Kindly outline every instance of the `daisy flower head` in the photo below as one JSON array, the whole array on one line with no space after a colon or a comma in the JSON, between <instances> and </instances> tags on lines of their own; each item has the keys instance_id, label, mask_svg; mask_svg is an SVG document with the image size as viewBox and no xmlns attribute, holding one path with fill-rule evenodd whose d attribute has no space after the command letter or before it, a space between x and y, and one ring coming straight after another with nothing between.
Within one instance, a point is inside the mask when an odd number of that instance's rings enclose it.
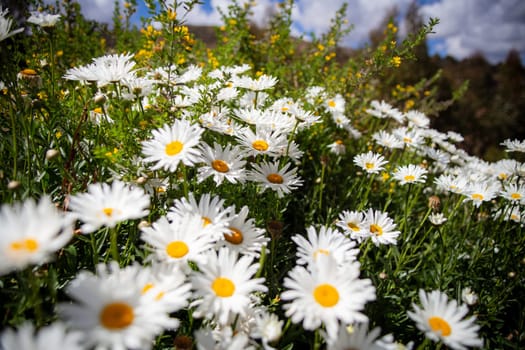
<instances>
[{"instance_id":1,"label":"daisy flower head","mask_svg":"<svg viewBox=\"0 0 525 350\"><path fill-rule=\"evenodd\" d=\"M329 342L328 345L327 350L344 350L348 349L363 350L378 350L397 349L397 346L393 342L393 337L389 336L380 337L381 328L377 327L369 331L368 323L359 323L346 327L340 327L335 341Z\"/></svg>"},{"instance_id":2,"label":"daisy flower head","mask_svg":"<svg viewBox=\"0 0 525 350\"><path fill-rule=\"evenodd\" d=\"M367 109L366 112L371 115L378 118L382 119L384 118L391 117L397 120L401 123L404 117L399 110L388 103L382 100L382 101L373 100L371 103L371 108Z\"/></svg>"},{"instance_id":3,"label":"daisy flower head","mask_svg":"<svg viewBox=\"0 0 525 350\"><path fill-rule=\"evenodd\" d=\"M170 317L168 312L164 310L161 303L157 303L143 294L143 287L135 282L141 270L140 265L131 265L121 269L115 261L107 265L99 264L96 269L96 274L86 271L81 271L74 280L70 282L66 288L67 295L73 299L72 303L68 302L58 303L58 315L73 329L84 332L86 348L108 349L150 349L156 336L166 329L174 330L180 325L178 320Z\"/></svg>"},{"instance_id":4,"label":"daisy flower head","mask_svg":"<svg viewBox=\"0 0 525 350\"><path fill-rule=\"evenodd\" d=\"M393 135L399 139L402 142L404 146L409 147L416 147L420 145L424 140L421 133L418 129L414 129L405 127L401 127L393 130Z\"/></svg>"},{"instance_id":5,"label":"daisy flower head","mask_svg":"<svg viewBox=\"0 0 525 350\"><path fill-rule=\"evenodd\" d=\"M384 165L388 163L382 155L369 151L368 153L364 153L356 155L353 159L354 164L355 164L361 168L369 174L376 174L380 172L380 171L384 169Z\"/></svg>"},{"instance_id":6,"label":"daisy flower head","mask_svg":"<svg viewBox=\"0 0 525 350\"><path fill-rule=\"evenodd\" d=\"M207 252L207 262L199 265L199 271L196 271L190 276L196 298L190 306L195 307L194 316L198 318L203 317L210 320L214 320L221 325L226 325L232 322L237 315L244 317L247 313L251 303L250 295L255 292L266 292L267 288L263 285L265 278L253 278L259 267L259 263L253 263L253 257L245 255L240 258L238 253L225 247L216 251Z\"/></svg>"},{"instance_id":7,"label":"daisy flower head","mask_svg":"<svg viewBox=\"0 0 525 350\"><path fill-rule=\"evenodd\" d=\"M91 233L103 226L112 228L122 221L141 218L145 216L149 213L150 198L141 188L132 187L121 181L115 180L111 185L106 183L97 183L88 185L88 191L84 193L79 193L70 197L69 205L69 209L76 218L80 219L83 223L81 227L82 233Z\"/></svg>"},{"instance_id":8,"label":"daisy flower head","mask_svg":"<svg viewBox=\"0 0 525 350\"><path fill-rule=\"evenodd\" d=\"M525 140L521 140L521 141L517 139L512 140L510 139L505 139L501 144L501 145L506 147L506 152L520 152L525 153Z\"/></svg>"},{"instance_id":9,"label":"daisy flower head","mask_svg":"<svg viewBox=\"0 0 525 350\"><path fill-rule=\"evenodd\" d=\"M416 183L424 183L426 180L426 175L428 172L426 169L420 166L412 164L408 164L410 165L406 165L398 167L393 175L394 179L398 180L401 185Z\"/></svg>"},{"instance_id":10,"label":"daisy flower head","mask_svg":"<svg viewBox=\"0 0 525 350\"><path fill-rule=\"evenodd\" d=\"M263 310L259 312L255 313L255 325L250 337L257 339L261 339L264 349L271 349L269 343L278 341L281 336L284 323L282 320L279 320L278 316L272 313Z\"/></svg>"},{"instance_id":11,"label":"daisy flower head","mask_svg":"<svg viewBox=\"0 0 525 350\"><path fill-rule=\"evenodd\" d=\"M267 155L273 157L280 157L282 149L287 147L288 141L286 135L277 130L273 130L266 128L258 127L254 133L251 129L245 129L242 134L237 135L237 138L242 148L245 150L246 154L254 156L261 155Z\"/></svg>"},{"instance_id":12,"label":"daisy flower head","mask_svg":"<svg viewBox=\"0 0 525 350\"><path fill-rule=\"evenodd\" d=\"M239 212L229 218L227 228L229 232L223 234L223 239L217 242L218 246L226 246L231 250L236 251L240 254L248 255L259 258L262 248L266 246L270 238L265 237L265 230L256 227L254 218L248 218L249 209L247 206L243 206Z\"/></svg>"},{"instance_id":13,"label":"daisy flower head","mask_svg":"<svg viewBox=\"0 0 525 350\"><path fill-rule=\"evenodd\" d=\"M333 257L320 254L317 263L307 266L309 267L297 266L290 271L284 281L285 291L281 293L281 299L289 302L284 304L285 314L294 323L302 323L303 328L307 330L317 330L324 324L329 341L336 339L339 327L354 322L368 322L368 317L362 313L366 303L375 299L375 289L369 279L359 279L360 269L360 264L356 261L349 262L343 266L339 266Z\"/></svg>"},{"instance_id":14,"label":"daisy flower head","mask_svg":"<svg viewBox=\"0 0 525 350\"><path fill-rule=\"evenodd\" d=\"M349 235L351 239L357 240L360 243L363 239L363 235L367 228L365 225L364 217L364 213L359 211L351 211L345 210L339 214L338 218L335 225L342 229L345 234Z\"/></svg>"},{"instance_id":15,"label":"daisy flower head","mask_svg":"<svg viewBox=\"0 0 525 350\"><path fill-rule=\"evenodd\" d=\"M0 348L7 350L40 350L55 349L78 350L84 350L85 348L82 343L84 335L81 332L68 330L63 322L56 322L43 327L36 331L34 325L27 320L15 330L11 328L4 330L0 338Z\"/></svg>"},{"instance_id":16,"label":"daisy flower head","mask_svg":"<svg viewBox=\"0 0 525 350\"><path fill-rule=\"evenodd\" d=\"M387 245L390 244L397 245L397 238L401 232L396 229L396 225L390 217L388 217L388 213L376 210L370 208L365 214L365 220L364 224L365 228L363 235L364 238L370 238L376 246L383 244Z\"/></svg>"},{"instance_id":17,"label":"daisy flower head","mask_svg":"<svg viewBox=\"0 0 525 350\"><path fill-rule=\"evenodd\" d=\"M468 182L466 178L462 176L457 176L449 174L442 174L436 178L435 178L434 182L438 189L449 192L457 193L459 194L464 192L467 186L467 182Z\"/></svg>"},{"instance_id":18,"label":"daisy flower head","mask_svg":"<svg viewBox=\"0 0 525 350\"><path fill-rule=\"evenodd\" d=\"M174 201L174 205L170 209L167 215L167 218L172 221L179 217L183 217L189 215L196 215L200 217L202 221L202 227L207 229L207 232L213 235L215 240L219 240L223 238L223 234L229 233L227 227L229 224L229 216L234 211L234 207L224 207L225 200L220 198L219 196L213 196L209 193L205 193L201 195L198 201L197 200L192 192L190 192L187 198L183 197Z\"/></svg>"},{"instance_id":19,"label":"daisy flower head","mask_svg":"<svg viewBox=\"0 0 525 350\"><path fill-rule=\"evenodd\" d=\"M152 252L149 258L157 262L171 264L181 268L185 271L189 270L188 262L194 262L198 264L204 263L206 258L205 253L213 247L215 240L214 234L206 228L203 228L202 219L197 215L185 215L187 216L177 217L171 223L163 216L149 227L142 227L141 240L147 243L146 249Z\"/></svg>"},{"instance_id":20,"label":"daisy flower head","mask_svg":"<svg viewBox=\"0 0 525 350\"><path fill-rule=\"evenodd\" d=\"M226 180L231 183L243 183L245 180L245 166L246 162L243 158L243 153L239 146L232 146L231 144L227 144L224 148L219 144L215 142L213 148L204 142L200 149L202 156L202 160L206 164L198 168L198 182L202 182L209 177L213 177L213 179L217 185L221 185L224 180Z\"/></svg>"},{"instance_id":21,"label":"daisy flower head","mask_svg":"<svg viewBox=\"0 0 525 350\"><path fill-rule=\"evenodd\" d=\"M277 84L278 80L277 78L263 74L259 78L255 79L250 77L242 76L233 76L231 80L234 87L246 89L253 91L261 91L273 88Z\"/></svg>"},{"instance_id":22,"label":"daisy flower head","mask_svg":"<svg viewBox=\"0 0 525 350\"><path fill-rule=\"evenodd\" d=\"M409 126L413 126L421 128L428 128L430 123L430 119L423 113L419 111L414 110L410 110L412 111L408 111L405 115L405 118L408 120Z\"/></svg>"},{"instance_id":23,"label":"daisy flower head","mask_svg":"<svg viewBox=\"0 0 525 350\"><path fill-rule=\"evenodd\" d=\"M512 203L516 203L521 205L525 205L525 186L523 185L517 185L519 184L512 182L514 183L510 183L503 185L504 189L500 191L500 196L508 200Z\"/></svg>"},{"instance_id":24,"label":"daisy flower head","mask_svg":"<svg viewBox=\"0 0 525 350\"><path fill-rule=\"evenodd\" d=\"M43 28L47 28L54 27L62 15L58 14L54 14L56 15L45 13L44 13L33 11L30 16L27 20L28 23L32 23L39 26Z\"/></svg>"},{"instance_id":25,"label":"daisy flower head","mask_svg":"<svg viewBox=\"0 0 525 350\"><path fill-rule=\"evenodd\" d=\"M391 149L399 149L403 148L404 144L401 140L394 135L384 130L380 130L372 135L372 137L376 142L378 144L384 147Z\"/></svg>"},{"instance_id":26,"label":"daisy flower head","mask_svg":"<svg viewBox=\"0 0 525 350\"><path fill-rule=\"evenodd\" d=\"M448 220L444 215L443 213L431 213L428 218L431 223L436 226L439 226L443 224Z\"/></svg>"},{"instance_id":27,"label":"daisy flower head","mask_svg":"<svg viewBox=\"0 0 525 350\"><path fill-rule=\"evenodd\" d=\"M186 120L181 120L177 119L172 125L165 125L161 128L152 131L152 139L148 140L142 142L142 151L145 156L144 162L155 162L156 164L152 166L151 170L163 169L172 172L176 171L180 162L187 166L192 166L200 160L200 153L197 147L204 129L197 125L193 124Z\"/></svg>"},{"instance_id":28,"label":"daisy flower head","mask_svg":"<svg viewBox=\"0 0 525 350\"><path fill-rule=\"evenodd\" d=\"M12 23L13 23L11 18L7 18L7 15L9 11L8 9L3 10L1 6L0 7L0 41L2 41L14 35L23 31L24 27L13 30L11 30Z\"/></svg>"},{"instance_id":29,"label":"daisy flower head","mask_svg":"<svg viewBox=\"0 0 525 350\"><path fill-rule=\"evenodd\" d=\"M456 350L465 350L469 347L481 347L483 342L478 335L479 326L475 324L476 318L474 317L465 318L468 312L467 306L458 304L456 300L449 300L446 294L440 291L435 290L429 293L419 289L419 295L422 307L412 304L414 311L408 311L408 316L415 322L418 329L425 333L425 336L435 342L441 341L447 346Z\"/></svg>"},{"instance_id":30,"label":"daisy flower head","mask_svg":"<svg viewBox=\"0 0 525 350\"><path fill-rule=\"evenodd\" d=\"M341 139L337 139L332 143L328 145L328 148L330 152L336 155L344 155L346 152L346 147L344 143Z\"/></svg>"},{"instance_id":31,"label":"daisy flower head","mask_svg":"<svg viewBox=\"0 0 525 350\"><path fill-rule=\"evenodd\" d=\"M292 163L286 163L283 168L279 168L279 161L274 162L263 162L260 164L253 164L253 169L249 172L248 177L252 181L256 182L262 186L263 190L270 189L276 192L278 197L281 198L302 185L302 181L297 174L297 168L289 169Z\"/></svg>"},{"instance_id":32,"label":"daisy flower head","mask_svg":"<svg viewBox=\"0 0 525 350\"><path fill-rule=\"evenodd\" d=\"M468 183L463 194L467 197L463 200L466 202L469 201L473 202L474 206L478 207L484 202L490 201L497 196L497 194L501 192L501 187L498 182L490 181L480 181L482 182Z\"/></svg>"},{"instance_id":33,"label":"daisy flower head","mask_svg":"<svg viewBox=\"0 0 525 350\"><path fill-rule=\"evenodd\" d=\"M327 111L333 114L340 114L344 113L346 104L346 102L344 98L341 94L337 94L331 98L327 98L324 102L324 106Z\"/></svg>"},{"instance_id":34,"label":"daisy flower head","mask_svg":"<svg viewBox=\"0 0 525 350\"><path fill-rule=\"evenodd\" d=\"M16 203L12 205L2 204L0 211L0 276L15 270L20 270L31 265L39 265L51 260L53 254L66 245L73 235L73 222L60 212L47 196L43 196L38 203L29 198L22 203Z\"/></svg>"},{"instance_id":35,"label":"daisy flower head","mask_svg":"<svg viewBox=\"0 0 525 350\"><path fill-rule=\"evenodd\" d=\"M321 226L317 231L315 227L311 226L306 229L307 236L299 235L292 236L292 239L297 246L297 264L306 265L317 263L319 255L332 256L338 265L342 265L350 261L355 261L359 250L355 249L356 243L346 237L337 230L326 226Z\"/></svg>"}]
</instances>

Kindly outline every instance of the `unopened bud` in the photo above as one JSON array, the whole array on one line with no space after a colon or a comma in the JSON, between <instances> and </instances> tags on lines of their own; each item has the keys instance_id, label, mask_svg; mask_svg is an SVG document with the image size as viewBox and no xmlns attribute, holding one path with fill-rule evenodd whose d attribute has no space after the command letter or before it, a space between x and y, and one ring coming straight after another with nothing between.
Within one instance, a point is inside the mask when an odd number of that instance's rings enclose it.
<instances>
[{"instance_id":1,"label":"unopened bud","mask_svg":"<svg viewBox=\"0 0 525 350\"><path fill-rule=\"evenodd\" d=\"M59 151L55 149L48 149L45 156L46 160L51 160L55 158L59 155Z\"/></svg>"},{"instance_id":2,"label":"unopened bud","mask_svg":"<svg viewBox=\"0 0 525 350\"><path fill-rule=\"evenodd\" d=\"M9 190L13 190L19 187L20 186L20 182L19 181L13 180L8 183L7 187Z\"/></svg>"}]
</instances>

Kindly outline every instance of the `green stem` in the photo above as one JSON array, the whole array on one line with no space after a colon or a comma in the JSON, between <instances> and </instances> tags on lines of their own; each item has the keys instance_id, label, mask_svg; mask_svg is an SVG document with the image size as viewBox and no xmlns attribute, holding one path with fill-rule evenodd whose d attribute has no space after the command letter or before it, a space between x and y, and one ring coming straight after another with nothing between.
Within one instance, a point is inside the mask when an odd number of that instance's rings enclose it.
<instances>
[{"instance_id":1,"label":"green stem","mask_svg":"<svg viewBox=\"0 0 525 350\"><path fill-rule=\"evenodd\" d=\"M110 250L112 258L119 263L120 263L120 257L118 247L118 239L117 241L118 235L118 227L114 227L110 229Z\"/></svg>"}]
</instances>

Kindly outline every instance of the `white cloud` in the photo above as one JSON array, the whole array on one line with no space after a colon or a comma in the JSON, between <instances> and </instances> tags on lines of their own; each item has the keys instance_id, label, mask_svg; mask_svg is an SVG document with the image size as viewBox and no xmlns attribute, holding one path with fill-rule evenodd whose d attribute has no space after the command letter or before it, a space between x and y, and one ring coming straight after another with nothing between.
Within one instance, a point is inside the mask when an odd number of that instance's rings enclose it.
<instances>
[{"instance_id":1,"label":"white cloud","mask_svg":"<svg viewBox=\"0 0 525 350\"><path fill-rule=\"evenodd\" d=\"M481 53L492 63L500 62L505 59L510 49L517 49L525 59L525 2L521 0L466 0L462 1L454 0L444 0L440 2L422 6L420 12L425 18L432 17L439 17L440 23L436 29L435 37L443 41L444 49L449 55L458 59L462 59L476 53Z\"/></svg>"}]
</instances>

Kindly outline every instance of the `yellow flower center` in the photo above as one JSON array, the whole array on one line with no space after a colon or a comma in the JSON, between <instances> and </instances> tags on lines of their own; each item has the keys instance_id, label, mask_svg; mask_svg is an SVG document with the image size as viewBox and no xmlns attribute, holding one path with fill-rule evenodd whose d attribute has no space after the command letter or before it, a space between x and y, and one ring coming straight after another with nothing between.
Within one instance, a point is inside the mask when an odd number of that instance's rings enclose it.
<instances>
[{"instance_id":1,"label":"yellow flower center","mask_svg":"<svg viewBox=\"0 0 525 350\"><path fill-rule=\"evenodd\" d=\"M412 139L408 137L404 137L403 140L404 143L412 143Z\"/></svg>"},{"instance_id":2,"label":"yellow flower center","mask_svg":"<svg viewBox=\"0 0 525 350\"><path fill-rule=\"evenodd\" d=\"M39 246L39 245L37 241L31 238L21 240L12 242L10 245L11 250L19 252L19 251L34 252L38 250Z\"/></svg>"},{"instance_id":3,"label":"yellow flower center","mask_svg":"<svg viewBox=\"0 0 525 350\"><path fill-rule=\"evenodd\" d=\"M315 260L316 260L318 255L321 254L328 256L330 253L329 251L325 249L320 248L316 250L313 255L314 259Z\"/></svg>"},{"instance_id":4,"label":"yellow flower center","mask_svg":"<svg viewBox=\"0 0 525 350\"><path fill-rule=\"evenodd\" d=\"M338 145L343 145L344 142L341 140L339 139L334 142Z\"/></svg>"},{"instance_id":5,"label":"yellow flower center","mask_svg":"<svg viewBox=\"0 0 525 350\"><path fill-rule=\"evenodd\" d=\"M117 330L125 328L129 326L133 322L134 318L134 312L133 308L126 303L120 302L115 302L105 306L100 313L100 322L105 328L113 330Z\"/></svg>"},{"instance_id":6,"label":"yellow flower center","mask_svg":"<svg viewBox=\"0 0 525 350\"><path fill-rule=\"evenodd\" d=\"M94 112L98 114L102 114L103 112L102 108L101 107L97 107L93 109L93 113Z\"/></svg>"},{"instance_id":7,"label":"yellow flower center","mask_svg":"<svg viewBox=\"0 0 525 350\"><path fill-rule=\"evenodd\" d=\"M229 297L233 295L235 291L235 286L233 282L229 279L224 277L218 277L213 281L212 286L213 291L215 292L217 296L222 297Z\"/></svg>"},{"instance_id":8,"label":"yellow flower center","mask_svg":"<svg viewBox=\"0 0 525 350\"><path fill-rule=\"evenodd\" d=\"M212 168L217 171L223 173L225 173L229 171L230 170L228 165L225 161L216 159L218 160L212 160Z\"/></svg>"},{"instance_id":9,"label":"yellow flower center","mask_svg":"<svg viewBox=\"0 0 525 350\"><path fill-rule=\"evenodd\" d=\"M267 175L267 180L272 183L277 184L282 184L283 182L283 177L280 175L276 173L272 173Z\"/></svg>"},{"instance_id":10,"label":"yellow flower center","mask_svg":"<svg viewBox=\"0 0 525 350\"><path fill-rule=\"evenodd\" d=\"M269 147L268 143L264 140L257 140L252 143L252 147L258 151L265 152Z\"/></svg>"},{"instance_id":11,"label":"yellow flower center","mask_svg":"<svg viewBox=\"0 0 525 350\"><path fill-rule=\"evenodd\" d=\"M30 76L34 76L38 74L37 73L34 69L27 68L25 69L24 69L20 72L24 75Z\"/></svg>"},{"instance_id":12,"label":"yellow flower center","mask_svg":"<svg viewBox=\"0 0 525 350\"><path fill-rule=\"evenodd\" d=\"M314 299L323 307L333 307L338 303L339 299L339 294L336 288L329 284L321 284L316 287L313 292Z\"/></svg>"},{"instance_id":13,"label":"yellow flower center","mask_svg":"<svg viewBox=\"0 0 525 350\"><path fill-rule=\"evenodd\" d=\"M512 193L511 196L512 199L517 200L521 199L522 197L520 193Z\"/></svg>"},{"instance_id":14,"label":"yellow flower center","mask_svg":"<svg viewBox=\"0 0 525 350\"><path fill-rule=\"evenodd\" d=\"M369 229L371 233L377 236L381 236L383 234L383 230L382 229L379 225L375 224L371 224Z\"/></svg>"},{"instance_id":15,"label":"yellow flower center","mask_svg":"<svg viewBox=\"0 0 525 350\"><path fill-rule=\"evenodd\" d=\"M366 169L367 169L369 170L374 168L374 163L366 162L365 165Z\"/></svg>"},{"instance_id":16,"label":"yellow flower center","mask_svg":"<svg viewBox=\"0 0 525 350\"><path fill-rule=\"evenodd\" d=\"M443 336L449 336L451 333L451 328L449 324L445 320L440 317L436 316L435 316L428 318L428 322L430 327L434 332L438 332Z\"/></svg>"},{"instance_id":17,"label":"yellow flower center","mask_svg":"<svg viewBox=\"0 0 525 350\"><path fill-rule=\"evenodd\" d=\"M176 258L181 258L185 256L188 253L189 249L186 243L182 241L172 241L167 245L166 250L167 254L171 257Z\"/></svg>"},{"instance_id":18,"label":"yellow flower center","mask_svg":"<svg viewBox=\"0 0 525 350\"><path fill-rule=\"evenodd\" d=\"M336 105L335 101L333 100L329 100L327 103L329 107L334 108Z\"/></svg>"},{"instance_id":19,"label":"yellow flower center","mask_svg":"<svg viewBox=\"0 0 525 350\"><path fill-rule=\"evenodd\" d=\"M103 212L107 217L111 217L113 213L114 209L112 208L106 207L108 208L103 208Z\"/></svg>"},{"instance_id":20,"label":"yellow flower center","mask_svg":"<svg viewBox=\"0 0 525 350\"><path fill-rule=\"evenodd\" d=\"M483 200L484 196L483 195L478 193L475 193L471 195L471 198L475 200Z\"/></svg>"},{"instance_id":21,"label":"yellow flower center","mask_svg":"<svg viewBox=\"0 0 525 350\"><path fill-rule=\"evenodd\" d=\"M202 218L203 222L203 226L205 227L212 223L212 221L207 217L203 216Z\"/></svg>"},{"instance_id":22,"label":"yellow flower center","mask_svg":"<svg viewBox=\"0 0 525 350\"><path fill-rule=\"evenodd\" d=\"M166 145L165 149L165 153L169 156L174 156L181 152L183 148L183 143L182 143L178 141L173 141Z\"/></svg>"},{"instance_id":23,"label":"yellow flower center","mask_svg":"<svg viewBox=\"0 0 525 350\"><path fill-rule=\"evenodd\" d=\"M499 179L502 180L508 179L506 178L508 177L506 173L500 173L498 176Z\"/></svg>"},{"instance_id":24,"label":"yellow flower center","mask_svg":"<svg viewBox=\"0 0 525 350\"><path fill-rule=\"evenodd\" d=\"M224 238L229 242L236 245L239 244L241 244L243 241L243 235L241 231L233 227L228 228L230 229L231 233L229 234L224 234Z\"/></svg>"},{"instance_id":25,"label":"yellow flower center","mask_svg":"<svg viewBox=\"0 0 525 350\"><path fill-rule=\"evenodd\" d=\"M404 175L404 180L408 182L414 181L415 180L415 176L413 175L406 175L405 177Z\"/></svg>"},{"instance_id":26,"label":"yellow flower center","mask_svg":"<svg viewBox=\"0 0 525 350\"><path fill-rule=\"evenodd\" d=\"M357 224L350 222L348 222L347 225L351 230L355 231L359 231L360 229L360 228Z\"/></svg>"}]
</instances>

